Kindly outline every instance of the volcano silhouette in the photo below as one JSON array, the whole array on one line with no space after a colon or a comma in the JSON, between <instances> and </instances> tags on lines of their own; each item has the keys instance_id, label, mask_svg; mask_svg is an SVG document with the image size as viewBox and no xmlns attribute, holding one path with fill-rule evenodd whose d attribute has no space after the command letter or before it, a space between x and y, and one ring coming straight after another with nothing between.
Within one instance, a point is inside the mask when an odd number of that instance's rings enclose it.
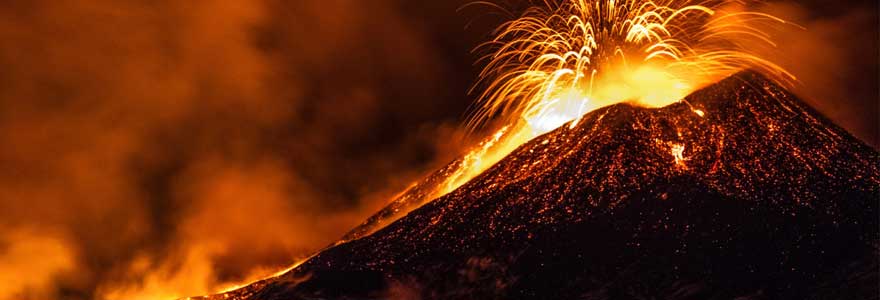
<instances>
[{"instance_id":1,"label":"volcano silhouette","mask_svg":"<svg viewBox=\"0 0 880 300\"><path fill-rule=\"evenodd\" d=\"M869 299L878 297L878 204L880 197L880 154L829 121L788 92L757 73L743 72L696 92L680 102L654 110L621 103L587 113L575 128L564 126L523 145L487 171L451 193L430 202L372 234L328 248L282 276L262 281L211 299L737 299Z\"/></svg>"}]
</instances>

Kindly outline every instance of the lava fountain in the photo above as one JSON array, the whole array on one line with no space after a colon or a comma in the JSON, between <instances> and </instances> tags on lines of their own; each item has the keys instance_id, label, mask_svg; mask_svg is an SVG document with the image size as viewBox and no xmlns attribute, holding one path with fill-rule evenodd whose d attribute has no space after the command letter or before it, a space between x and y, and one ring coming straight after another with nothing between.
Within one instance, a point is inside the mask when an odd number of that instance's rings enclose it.
<instances>
[{"instance_id":1,"label":"lava fountain","mask_svg":"<svg viewBox=\"0 0 880 300\"><path fill-rule=\"evenodd\" d=\"M477 48L491 50L481 60L487 62L472 92L479 90L479 104L468 124L472 129L483 126L494 120L504 124L502 128L466 155L459 165L427 200L441 196L459 187L527 141L568 123L574 128L582 115L598 108L621 102L627 102L647 107L662 107L680 100L696 90L744 69L756 70L780 84L789 85L796 81L795 77L782 68L759 55L759 48L776 46L765 29L777 26L794 26L786 21L768 14L749 10L749 3L738 0L692 1L684 0L604 0L598 1L576 0L543 0L525 11L519 18L502 24L495 33L495 38Z\"/></svg>"}]
</instances>

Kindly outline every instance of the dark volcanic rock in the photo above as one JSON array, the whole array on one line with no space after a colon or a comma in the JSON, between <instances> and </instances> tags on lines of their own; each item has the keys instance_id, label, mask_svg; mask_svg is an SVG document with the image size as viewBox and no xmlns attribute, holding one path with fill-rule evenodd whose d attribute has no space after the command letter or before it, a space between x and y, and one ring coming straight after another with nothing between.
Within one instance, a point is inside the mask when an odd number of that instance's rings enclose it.
<instances>
[{"instance_id":1,"label":"dark volcanic rock","mask_svg":"<svg viewBox=\"0 0 880 300\"><path fill-rule=\"evenodd\" d=\"M565 126L524 145L493 167L454 192L426 204L374 234L327 249L286 275L229 293L226 297L247 299L413 299L416 295L424 299L855 299L878 298L878 205L880 194L880 155L776 85L755 73L741 73L689 96L685 101L655 110L620 104L590 112L573 130Z\"/></svg>"}]
</instances>

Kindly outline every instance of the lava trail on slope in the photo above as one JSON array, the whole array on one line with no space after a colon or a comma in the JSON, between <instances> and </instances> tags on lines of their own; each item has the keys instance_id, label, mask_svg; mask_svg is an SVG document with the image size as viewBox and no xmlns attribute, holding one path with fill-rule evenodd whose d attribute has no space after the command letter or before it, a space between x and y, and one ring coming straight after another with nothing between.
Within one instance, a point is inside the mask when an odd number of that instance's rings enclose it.
<instances>
[{"instance_id":1,"label":"lava trail on slope","mask_svg":"<svg viewBox=\"0 0 880 300\"><path fill-rule=\"evenodd\" d=\"M460 188L421 207L375 233L331 247L287 273L210 299L725 299L861 299L878 297L878 199L880 195L880 154L845 132L788 92L754 72L743 72L696 92L680 102L655 110L620 103L586 114L576 127L563 126L520 147L506 158Z\"/></svg>"}]
</instances>

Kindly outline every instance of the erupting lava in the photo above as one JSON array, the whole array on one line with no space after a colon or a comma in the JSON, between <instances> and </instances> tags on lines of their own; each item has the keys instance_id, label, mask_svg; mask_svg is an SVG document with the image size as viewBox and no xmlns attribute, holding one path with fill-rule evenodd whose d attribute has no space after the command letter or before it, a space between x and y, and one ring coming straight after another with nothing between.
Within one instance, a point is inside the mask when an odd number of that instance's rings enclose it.
<instances>
[{"instance_id":1,"label":"erupting lava","mask_svg":"<svg viewBox=\"0 0 880 300\"><path fill-rule=\"evenodd\" d=\"M696 90L744 69L760 71L776 82L786 84L794 82L795 78L785 70L757 54L756 45L775 47L770 37L762 28L789 23L774 16L749 10L743 1L733 0L692 1L688 0L565 0L561 1L543 0L540 4L525 11L520 18L505 23L497 30L495 39L481 46L495 50L483 58L488 61L475 88L486 88L480 95L481 105L468 124L473 128L499 118L505 126L467 155L456 170L435 191L431 199L448 193L476 176L525 142L568 123L574 128L582 115L598 108L621 102L628 102L647 107L662 107L680 100ZM695 110L701 117L704 112Z\"/></svg>"}]
</instances>

